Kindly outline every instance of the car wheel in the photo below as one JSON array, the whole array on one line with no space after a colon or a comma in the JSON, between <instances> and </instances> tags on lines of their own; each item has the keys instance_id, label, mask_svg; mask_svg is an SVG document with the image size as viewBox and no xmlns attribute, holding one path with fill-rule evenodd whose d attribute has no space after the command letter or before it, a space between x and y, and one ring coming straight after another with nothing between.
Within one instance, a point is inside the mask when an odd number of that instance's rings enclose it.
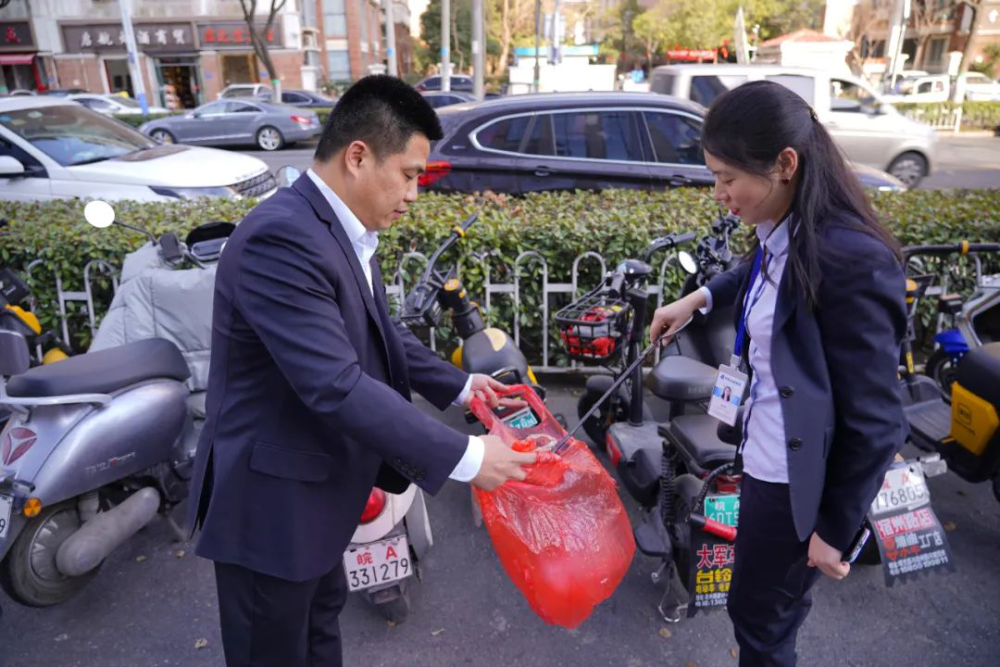
<instances>
[{"instance_id":1,"label":"car wheel","mask_svg":"<svg viewBox=\"0 0 1000 667\"><path fill-rule=\"evenodd\" d=\"M919 183L928 173L928 164L926 159L918 153L912 152L906 152L896 158L890 165L887 172L901 181L909 188L915 188Z\"/></svg>"},{"instance_id":2,"label":"car wheel","mask_svg":"<svg viewBox=\"0 0 1000 667\"><path fill-rule=\"evenodd\" d=\"M264 126L257 131L256 136L256 143L261 150L270 151L280 150L284 145L285 141L280 131L273 127L269 126Z\"/></svg>"},{"instance_id":3,"label":"car wheel","mask_svg":"<svg viewBox=\"0 0 1000 667\"><path fill-rule=\"evenodd\" d=\"M168 131L164 129L156 129L149 134L150 138L160 144L172 144L176 143L176 138Z\"/></svg>"}]
</instances>

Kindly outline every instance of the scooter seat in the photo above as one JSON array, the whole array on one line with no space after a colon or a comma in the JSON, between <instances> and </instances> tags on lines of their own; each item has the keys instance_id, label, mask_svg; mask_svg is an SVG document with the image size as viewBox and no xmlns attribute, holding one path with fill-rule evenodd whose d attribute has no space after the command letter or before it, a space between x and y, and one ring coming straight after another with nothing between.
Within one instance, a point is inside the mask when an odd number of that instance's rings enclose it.
<instances>
[{"instance_id":1,"label":"scooter seat","mask_svg":"<svg viewBox=\"0 0 1000 667\"><path fill-rule=\"evenodd\" d=\"M680 415L659 428L660 434L672 440L692 460L699 466L706 469L712 469L734 460L737 446L721 441L718 436L718 420L706 414Z\"/></svg>"},{"instance_id":2,"label":"scooter seat","mask_svg":"<svg viewBox=\"0 0 1000 667\"><path fill-rule=\"evenodd\" d=\"M696 402L710 399L717 375L717 370L700 361L682 355L672 355L663 358L655 367L650 376L649 382L651 390L656 396L669 401Z\"/></svg>"},{"instance_id":3,"label":"scooter seat","mask_svg":"<svg viewBox=\"0 0 1000 667\"><path fill-rule=\"evenodd\" d=\"M11 378L6 387L6 393L12 397L50 397L76 394L109 393L143 381L162 378L184 381L190 376L190 371L177 346L165 339L153 338L69 358L49 365L38 366Z\"/></svg>"}]
</instances>

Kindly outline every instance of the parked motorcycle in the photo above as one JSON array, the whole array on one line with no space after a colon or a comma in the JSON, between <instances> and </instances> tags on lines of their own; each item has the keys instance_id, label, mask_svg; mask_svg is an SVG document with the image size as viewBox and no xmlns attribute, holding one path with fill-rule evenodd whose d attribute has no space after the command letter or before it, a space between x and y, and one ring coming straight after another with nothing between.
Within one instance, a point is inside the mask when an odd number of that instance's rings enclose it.
<instances>
[{"instance_id":1,"label":"parked motorcycle","mask_svg":"<svg viewBox=\"0 0 1000 667\"><path fill-rule=\"evenodd\" d=\"M191 372L176 345L164 339L149 339L70 358L53 365L31 368L23 335L0 330L0 379L0 404L14 413L0 435L0 583L13 599L30 606L52 606L70 598L98 573L101 564L113 551L159 515L169 523L180 540L185 534L170 517L171 510L186 497L200 425L193 417L186 384ZM114 211L104 202L90 202L87 209L88 221L100 227L115 224ZM173 235L164 235L157 242L157 252L189 252Z\"/></svg>"},{"instance_id":2,"label":"parked motorcycle","mask_svg":"<svg viewBox=\"0 0 1000 667\"><path fill-rule=\"evenodd\" d=\"M679 348L693 355L666 355L654 368L647 382L652 393L670 404L669 420L656 424L642 409L643 394L638 373L632 378L628 412L623 419L609 419L603 443L624 487L643 508L643 517L633 531L640 551L661 561L651 579L667 585L657 609L665 621L678 622L685 607L691 616L698 610L724 605L732 574L733 548L738 523L741 471L736 468L735 456L741 437L741 417L734 428L723 425L704 411L715 385L716 367L696 358L717 360L720 353L727 359L735 338L730 312L721 323L702 318L687 325L679 335ZM640 359L638 343L645 331L645 317L650 296L646 284L650 268L631 259L602 286L557 315L569 354L585 359L579 351L602 352L622 345L605 340L610 330L629 342L627 358ZM934 457L897 462L891 469L868 517L870 533L886 521L913 511L928 522L922 538L946 540L931 511L925 476L944 472L939 460ZM905 552L891 549L889 539L880 531L878 543L870 543L867 560L877 560L879 550L902 562L911 556L909 542ZM691 275L685 287L685 294L699 284L698 273L712 270L684 259L680 263ZM622 400L609 383L603 395L589 399L589 411L604 400ZM725 245L734 226L730 222L728 231L716 225L712 234L723 232ZM714 256L732 261L731 253L717 251ZM713 245L718 236L698 244L703 249ZM602 319L582 317L588 312L603 315ZM618 375L611 381L624 383L625 377ZM909 575L897 569L893 577ZM934 566L950 563L944 557ZM629 371L640 368L634 361Z\"/></svg>"},{"instance_id":3,"label":"parked motorcycle","mask_svg":"<svg viewBox=\"0 0 1000 667\"><path fill-rule=\"evenodd\" d=\"M918 274L907 277L908 334L903 347L901 390L913 443L927 451L940 453L949 468L968 481L976 483L992 480L995 497L1000 501L1000 391L1000 292L982 288L963 309L959 327L968 340L978 344L962 354L955 366L952 377L950 402L936 378L916 374L913 360L914 322L920 302L935 279L933 275ZM908 247L907 258L923 255L942 257L958 253L994 252L1000 249L1000 244L964 244ZM954 310L959 306L952 297L946 295L939 300L939 307Z\"/></svg>"},{"instance_id":4,"label":"parked motorcycle","mask_svg":"<svg viewBox=\"0 0 1000 667\"><path fill-rule=\"evenodd\" d=\"M537 387L537 380L524 355L518 348L509 334L497 327L488 327L478 303L471 301L459 277L457 265L443 271L437 269L440 257L465 236L467 231L478 220L478 214L473 214L454 230L440 245L431 256L421 276L405 298L401 314L402 322L412 329L420 331L438 326L445 311L450 311L453 324L461 342L451 356L451 363L469 373L485 373L508 385L527 383Z\"/></svg>"},{"instance_id":5,"label":"parked motorcycle","mask_svg":"<svg viewBox=\"0 0 1000 667\"><path fill-rule=\"evenodd\" d=\"M975 272L975 285L973 294L965 301L958 293L946 293L939 296L936 307L938 314L950 319L951 327L938 332L933 338L937 348L926 362L924 374L934 379L938 384L946 399L950 401L952 388L959 363L970 350L989 342L1000 340L1000 274L985 275L981 255L1000 253L1000 243L982 243L972 244L965 242L959 244L912 246L903 249L909 267L910 260L925 256L942 258L951 255L971 256Z\"/></svg>"}]
</instances>

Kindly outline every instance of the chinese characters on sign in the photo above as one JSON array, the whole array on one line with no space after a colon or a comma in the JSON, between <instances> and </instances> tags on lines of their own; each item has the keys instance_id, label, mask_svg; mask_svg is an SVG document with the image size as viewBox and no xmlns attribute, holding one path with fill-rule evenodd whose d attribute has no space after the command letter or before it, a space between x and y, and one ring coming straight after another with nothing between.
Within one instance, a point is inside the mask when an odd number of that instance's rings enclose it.
<instances>
[{"instance_id":1,"label":"chinese characters on sign","mask_svg":"<svg viewBox=\"0 0 1000 667\"><path fill-rule=\"evenodd\" d=\"M252 36L246 24L242 22L221 22L209 24L198 24L198 30L199 38L203 49L245 49L253 47ZM278 46L277 39L280 32L276 24L270 29L264 32L265 24L256 24L256 29L269 47Z\"/></svg>"},{"instance_id":2,"label":"chinese characters on sign","mask_svg":"<svg viewBox=\"0 0 1000 667\"><path fill-rule=\"evenodd\" d=\"M725 606L733 574L734 552L734 544L692 527L691 539L692 569L690 597L691 601L688 607L688 617L693 616L698 610ZM704 510L706 516L726 525L736 526L738 522L740 500L738 495L720 495L706 497Z\"/></svg>"},{"instance_id":3,"label":"chinese characters on sign","mask_svg":"<svg viewBox=\"0 0 1000 667\"><path fill-rule=\"evenodd\" d=\"M943 569L954 570L949 543L942 527L930 506L930 499L922 472L918 469L899 467L890 469L886 475L882 486L869 511L869 521L874 531L883 566L886 583L890 586L897 580L905 581L916 576L921 572L939 571Z\"/></svg>"},{"instance_id":4,"label":"chinese characters on sign","mask_svg":"<svg viewBox=\"0 0 1000 667\"><path fill-rule=\"evenodd\" d=\"M187 23L172 23L170 24L139 24L135 26L135 37L138 48L145 52L174 52L195 49L194 35L192 25ZM126 51L124 31L119 24L112 25L62 25L64 41L68 52L92 51Z\"/></svg>"},{"instance_id":5,"label":"chinese characters on sign","mask_svg":"<svg viewBox=\"0 0 1000 667\"><path fill-rule=\"evenodd\" d=\"M27 49L31 50L35 50L35 44L31 30L28 22L0 22L0 51L23 50Z\"/></svg>"}]
</instances>

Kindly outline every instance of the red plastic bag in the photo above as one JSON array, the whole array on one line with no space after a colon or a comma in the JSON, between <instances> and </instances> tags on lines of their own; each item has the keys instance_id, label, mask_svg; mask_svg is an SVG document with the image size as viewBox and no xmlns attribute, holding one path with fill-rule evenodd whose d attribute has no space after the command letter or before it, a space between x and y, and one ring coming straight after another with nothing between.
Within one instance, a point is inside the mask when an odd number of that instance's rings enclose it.
<instances>
[{"instance_id":1,"label":"red plastic bag","mask_svg":"<svg viewBox=\"0 0 1000 667\"><path fill-rule=\"evenodd\" d=\"M512 386L507 394L525 398L532 415L519 411L501 421L482 400L472 399L471 410L490 432L519 451L538 451L538 463L528 467L528 478L523 482L509 481L492 492L474 489L488 532L507 575L526 598L533 610L548 623L574 629L592 613L594 607L610 596L627 573L635 548L630 522L616 490L616 484L583 442L572 438L559 455L549 451L566 433L534 391L523 385Z\"/></svg>"}]
</instances>

